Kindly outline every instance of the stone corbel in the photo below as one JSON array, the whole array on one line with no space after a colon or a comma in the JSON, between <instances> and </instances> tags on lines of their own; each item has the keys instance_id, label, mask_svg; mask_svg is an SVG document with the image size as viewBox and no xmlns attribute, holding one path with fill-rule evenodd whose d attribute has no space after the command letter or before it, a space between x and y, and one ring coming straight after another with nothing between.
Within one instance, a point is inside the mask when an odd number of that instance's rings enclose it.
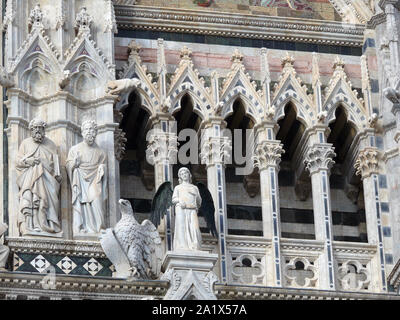
<instances>
[{"instance_id":1,"label":"stone corbel","mask_svg":"<svg viewBox=\"0 0 400 320\"><path fill-rule=\"evenodd\" d=\"M243 177L243 184L246 191L251 198L255 197L260 191L260 182L258 172L257 174L254 170L253 172L254 173Z\"/></svg>"},{"instance_id":2,"label":"stone corbel","mask_svg":"<svg viewBox=\"0 0 400 320\"><path fill-rule=\"evenodd\" d=\"M119 95L123 93L127 92L138 87L140 83L140 80L136 78L132 79L121 79L117 80L109 81L107 85L107 93L111 95Z\"/></svg>"},{"instance_id":3,"label":"stone corbel","mask_svg":"<svg viewBox=\"0 0 400 320\"><path fill-rule=\"evenodd\" d=\"M0 85L5 88L10 88L14 86L15 84L13 76L6 71L4 67L0 66Z\"/></svg>"},{"instance_id":4,"label":"stone corbel","mask_svg":"<svg viewBox=\"0 0 400 320\"><path fill-rule=\"evenodd\" d=\"M311 193L312 188L311 183L311 181L307 180L302 180L298 179L295 184L295 193L298 200L302 201L306 201L309 197Z\"/></svg>"},{"instance_id":5,"label":"stone corbel","mask_svg":"<svg viewBox=\"0 0 400 320\"><path fill-rule=\"evenodd\" d=\"M148 165L146 161L143 161L141 164L142 169L141 172L141 180L144 185L146 189L146 190L151 191L155 188L154 171L154 169L152 166Z\"/></svg>"},{"instance_id":6,"label":"stone corbel","mask_svg":"<svg viewBox=\"0 0 400 320\"><path fill-rule=\"evenodd\" d=\"M357 203L360 191L360 189L359 187L355 185L350 183L346 183L344 189L344 191L349 200L353 202L351 203Z\"/></svg>"}]
</instances>

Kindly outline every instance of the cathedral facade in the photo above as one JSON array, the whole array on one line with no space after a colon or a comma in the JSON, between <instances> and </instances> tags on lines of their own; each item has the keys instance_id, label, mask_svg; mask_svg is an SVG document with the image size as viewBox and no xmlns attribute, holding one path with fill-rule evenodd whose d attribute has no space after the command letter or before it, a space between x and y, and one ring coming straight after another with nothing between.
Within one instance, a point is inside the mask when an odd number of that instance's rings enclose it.
<instances>
[{"instance_id":1,"label":"cathedral facade","mask_svg":"<svg viewBox=\"0 0 400 320\"><path fill-rule=\"evenodd\" d=\"M2 142L0 236L0 299L399 299L400 266L400 1L388 0L168 0L3 0L0 79L2 101ZM131 256L106 249L104 234L119 234L125 204L130 206L137 221L154 235L151 252L152 277L136 268L121 268ZM174 190L173 205L163 210L156 233L146 220L154 222L152 201L167 181L172 187L187 183L182 201ZM197 215L179 233L196 231L196 248L177 249L178 212ZM206 185L213 208L213 220L202 211L207 199L194 185ZM195 191L194 203L184 203ZM186 166L188 177L178 174Z\"/></svg>"}]
</instances>

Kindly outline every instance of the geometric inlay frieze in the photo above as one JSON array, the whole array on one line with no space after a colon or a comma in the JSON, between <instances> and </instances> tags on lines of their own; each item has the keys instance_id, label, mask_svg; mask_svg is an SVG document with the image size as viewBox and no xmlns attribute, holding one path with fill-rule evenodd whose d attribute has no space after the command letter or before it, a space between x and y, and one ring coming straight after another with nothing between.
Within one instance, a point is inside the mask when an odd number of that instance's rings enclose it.
<instances>
[{"instance_id":1,"label":"geometric inlay frieze","mask_svg":"<svg viewBox=\"0 0 400 320\"><path fill-rule=\"evenodd\" d=\"M57 266L66 274L68 274L74 270L77 266L70 258L66 256L67 257L65 257L57 263Z\"/></svg>"},{"instance_id":2,"label":"geometric inlay frieze","mask_svg":"<svg viewBox=\"0 0 400 320\"><path fill-rule=\"evenodd\" d=\"M15 271L24 264L24 261L15 253L14 252L13 261L13 271Z\"/></svg>"},{"instance_id":3,"label":"geometric inlay frieze","mask_svg":"<svg viewBox=\"0 0 400 320\"><path fill-rule=\"evenodd\" d=\"M38 272L43 273L50 265L50 264L42 255L38 255L38 256L34 258L31 262L31 264Z\"/></svg>"},{"instance_id":4,"label":"geometric inlay frieze","mask_svg":"<svg viewBox=\"0 0 400 320\"><path fill-rule=\"evenodd\" d=\"M90 260L86 262L83 266L92 276L95 276L103 267L96 259L92 258Z\"/></svg>"}]
</instances>

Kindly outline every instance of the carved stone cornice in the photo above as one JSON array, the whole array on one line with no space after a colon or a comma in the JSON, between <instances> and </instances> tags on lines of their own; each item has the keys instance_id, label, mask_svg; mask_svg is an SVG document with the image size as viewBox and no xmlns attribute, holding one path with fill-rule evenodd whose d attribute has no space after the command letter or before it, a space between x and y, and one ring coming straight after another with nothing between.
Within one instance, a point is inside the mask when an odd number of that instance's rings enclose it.
<instances>
[{"instance_id":1,"label":"carved stone cornice","mask_svg":"<svg viewBox=\"0 0 400 320\"><path fill-rule=\"evenodd\" d=\"M149 136L147 149L146 150L146 159L150 164L154 164L161 163L166 161L172 164L176 164L176 156L178 152L178 138L176 134L171 133L155 132Z\"/></svg>"},{"instance_id":2,"label":"carved stone cornice","mask_svg":"<svg viewBox=\"0 0 400 320\"><path fill-rule=\"evenodd\" d=\"M0 295L4 295L6 299L16 299L20 296L30 300L37 299L41 297L59 300L64 298L71 299L84 299L119 300L158 299L162 299L168 288L168 282L159 280L155 281L127 281L123 279L94 277L86 276L55 275L51 275L51 273L43 274L22 272L7 272L0 274ZM51 289L46 289L46 285L51 287Z\"/></svg>"},{"instance_id":3,"label":"carved stone cornice","mask_svg":"<svg viewBox=\"0 0 400 320\"><path fill-rule=\"evenodd\" d=\"M372 17L370 21L368 21L367 26L368 29L374 29L379 25L386 22L386 13L384 12L380 12L382 13L377 14Z\"/></svg>"},{"instance_id":4,"label":"carved stone cornice","mask_svg":"<svg viewBox=\"0 0 400 320\"><path fill-rule=\"evenodd\" d=\"M201 148L200 159L202 164L206 164L207 167L211 165L220 164L227 164L231 159L231 153L232 149L231 140L227 137L207 137L201 144Z\"/></svg>"},{"instance_id":5,"label":"carved stone cornice","mask_svg":"<svg viewBox=\"0 0 400 320\"><path fill-rule=\"evenodd\" d=\"M379 160L382 158L378 149L374 147L367 147L359 152L359 154L354 166L355 166L357 175L361 175L362 179L368 178L371 174L379 174Z\"/></svg>"},{"instance_id":6,"label":"carved stone cornice","mask_svg":"<svg viewBox=\"0 0 400 320\"><path fill-rule=\"evenodd\" d=\"M309 171L311 175L321 170L325 170L329 173L334 163L333 159L336 155L332 146L332 144L324 143L319 143L313 145L309 147L306 153L304 162L308 171Z\"/></svg>"},{"instance_id":7,"label":"carved stone cornice","mask_svg":"<svg viewBox=\"0 0 400 320\"><path fill-rule=\"evenodd\" d=\"M70 240L62 239L42 239L22 238L6 237L6 242L8 247L15 252L34 253L41 254L45 253L50 254L64 255L85 256L104 258L106 257L102 248L99 242L91 241Z\"/></svg>"},{"instance_id":8,"label":"carved stone cornice","mask_svg":"<svg viewBox=\"0 0 400 320\"><path fill-rule=\"evenodd\" d=\"M279 164L281 161L281 155L285 152L283 148L283 144L278 141L263 141L257 144L255 148L253 158L255 167L258 167L260 171L268 168L269 167L273 167L279 170Z\"/></svg>"},{"instance_id":9,"label":"carved stone cornice","mask_svg":"<svg viewBox=\"0 0 400 320\"><path fill-rule=\"evenodd\" d=\"M358 24L348 24L343 22L329 21L318 21L310 19L304 19L285 17L275 17L262 15L230 13L224 12L192 10L173 8L162 8L137 5L133 6L115 5L118 29L136 29L160 31L193 33L210 35L264 39L292 41L361 47L363 43L363 34L365 26Z\"/></svg>"}]
</instances>

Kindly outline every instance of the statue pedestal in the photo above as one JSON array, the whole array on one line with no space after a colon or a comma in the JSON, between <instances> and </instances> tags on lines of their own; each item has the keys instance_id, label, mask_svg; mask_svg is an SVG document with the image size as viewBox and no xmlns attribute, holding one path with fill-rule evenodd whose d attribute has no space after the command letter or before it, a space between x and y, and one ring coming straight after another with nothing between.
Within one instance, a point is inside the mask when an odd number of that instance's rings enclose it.
<instances>
[{"instance_id":1,"label":"statue pedestal","mask_svg":"<svg viewBox=\"0 0 400 320\"><path fill-rule=\"evenodd\" d=\"M213 271L212 271L218 259L218 255L202 251L168 251L165 256L162 265L162 269L165 272L161 278L161 280L166 280L170 282L170 287L163 300L216 300L213 290L213 285L219 279Z\"/></svg>"}]
</instances>

